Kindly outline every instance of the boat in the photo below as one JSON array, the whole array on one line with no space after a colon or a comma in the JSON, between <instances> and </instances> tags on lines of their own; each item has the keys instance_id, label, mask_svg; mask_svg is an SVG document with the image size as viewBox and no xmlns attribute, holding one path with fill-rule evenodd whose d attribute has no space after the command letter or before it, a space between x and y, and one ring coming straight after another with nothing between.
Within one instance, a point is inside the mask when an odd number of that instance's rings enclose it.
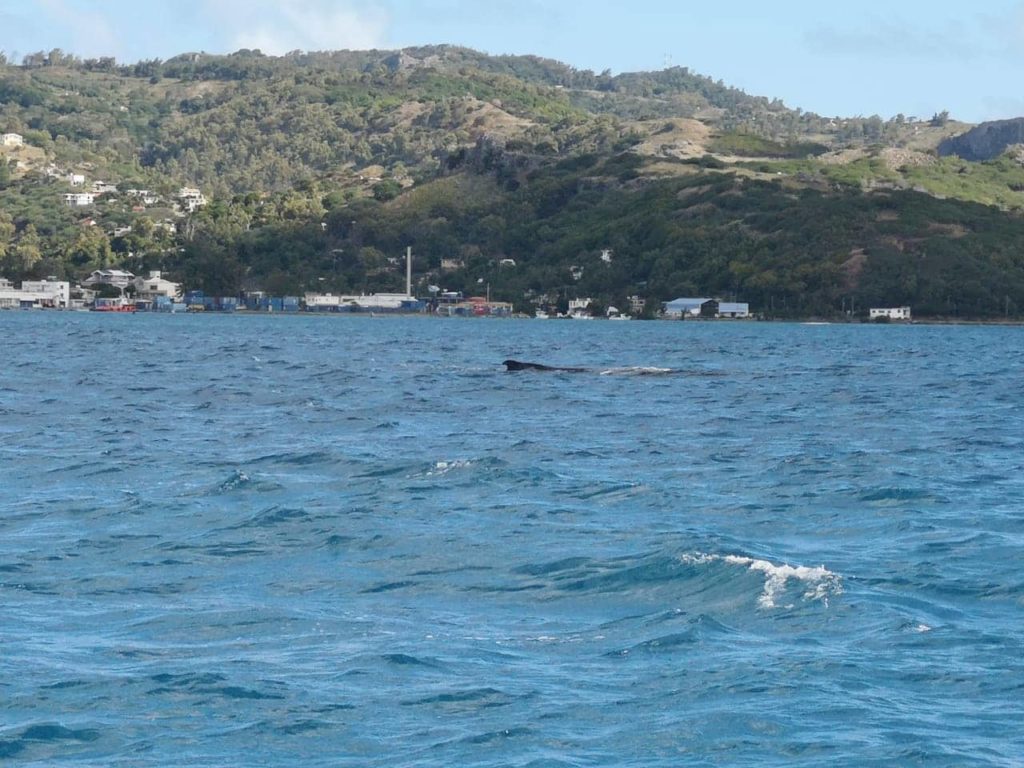
<instances>
[{"instance_id":1,"label":"boat","mask_svg":"<svg viewBox=\"0 0 1024 768\"><path fill-rule=\"evenodd\" d=\"M97 298L94 303L91 311L102 312L134 313L137 309L134 303L123 298Z\"/></svg>"},{"instance_id":2,"label":"boat","mask_svg":"<svg viewBox=\"0 0 1024 768\"><path fill-rule=\"evenodd\" d=\"M550 319L550 315L546 312L538 309L535 313L535 319L539 319L544 320Z\"/></svg>"}]
</instances>

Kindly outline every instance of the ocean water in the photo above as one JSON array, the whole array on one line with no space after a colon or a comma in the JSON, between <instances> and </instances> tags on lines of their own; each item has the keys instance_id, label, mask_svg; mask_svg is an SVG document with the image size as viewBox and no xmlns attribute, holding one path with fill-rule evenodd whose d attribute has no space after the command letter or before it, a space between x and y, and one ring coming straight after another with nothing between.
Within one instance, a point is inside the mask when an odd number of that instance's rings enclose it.
<instances>
[{"instance_id":1,"label":"ocean water","mask_svg":"<svg viewBox=\"0 0 1024 768\"><path fill-rule=\"evenodd\" d=\"M21 766L766 766L1024 766L1024 328L848 326L742 323L595 323L347 317L143 316L0 312L0 763ZM503 372L507 357L594 368L584 373ZM670 375L642 375L630 366L673 369Z\"/></svg>"}]
</instances>

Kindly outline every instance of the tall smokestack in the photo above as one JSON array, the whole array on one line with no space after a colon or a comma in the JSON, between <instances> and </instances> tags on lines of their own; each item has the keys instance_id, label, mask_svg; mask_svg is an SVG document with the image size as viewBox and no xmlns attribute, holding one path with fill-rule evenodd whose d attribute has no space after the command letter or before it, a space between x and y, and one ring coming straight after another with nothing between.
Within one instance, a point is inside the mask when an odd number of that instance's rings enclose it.
<instances>
[{"instance_id":1,"label":"tall smokestack","mask_svg":"<svg viewBox=\"0 0 1024 768\"><path fill-rule=\"evenodd\" d=\"M412 251L411 246L407 246L407 274L406 293L407 297L412 298Z\"/></svg>"}]
</instances>

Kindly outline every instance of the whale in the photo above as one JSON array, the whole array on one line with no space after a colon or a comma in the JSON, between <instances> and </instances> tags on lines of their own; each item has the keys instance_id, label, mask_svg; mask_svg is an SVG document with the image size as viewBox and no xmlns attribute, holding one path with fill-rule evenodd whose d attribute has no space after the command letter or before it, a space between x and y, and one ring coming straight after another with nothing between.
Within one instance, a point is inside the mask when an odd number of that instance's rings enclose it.
<instances>
[{"instance_id":1,"label":"whale","mask_svg":"<svg viewBox=\"0 0 1024 768\"><path fill-rule=\"evenodd\" d=\"M622 375L627 376L659 376L679 374L683 371L667 368L636 366L605 368L594 368L563 366L553 366L535 362L508 359L502 362L508 372L535 371L545 372L596 373L602 376Z\"/></svg>"},{"instance_id":2,"label":"whale","mask_svg":"<svg viewBox=\"0 0 1024 768\"><path fill-rule=\"evenodd\" d=\"M571 367L551 366L539 363L508 359L502 362L506 367L506 371L510 372L523 371L553 371L579 373L585 372L589 369L580 367Z\"/></svg>"}]
</instances>

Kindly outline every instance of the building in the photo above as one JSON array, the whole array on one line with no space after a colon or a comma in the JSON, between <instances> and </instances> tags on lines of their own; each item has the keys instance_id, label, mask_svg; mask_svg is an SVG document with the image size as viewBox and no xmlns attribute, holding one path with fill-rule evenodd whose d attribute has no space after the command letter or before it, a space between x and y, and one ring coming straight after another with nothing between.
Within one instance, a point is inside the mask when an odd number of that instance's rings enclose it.
<instances>
[{"instance_id":1,"label":"building","mask_svg":"<svg viewBox=\"0 0 1024 768\"><path fill-rule=\"evenodd\" d=\"M122 291L134 282L135 275L127 271L116 269L94 270L89 277L81 283L82 285L91 288L106 285L116 287Z\"/></svg>"},{"instance_id":2,"label":"building","mask_svg":"<svg viewBox=\"0 0 1024 768\"><path fill-rule=\"evenodd\" d=\"M630 313L634 315L639 315L644 312L646 305L646 299L638 295L630 295L628 299L630 307Z\"/></svg>"},{"instance_id":3,"label":"building","mask_svg":"<svg viewBox=\"0 0 1024 768\"><path fill-rule=\"evenodd\" d=\"M663 304L663 312L667 317L676 318L708 316L714 316L717 312L717 302L713 299L705 297L698 298L679 298Z\"/></svg>"},{"instance_id":4,"label":"building","mask_svg":"<svg viewBox=\"0 0 1024 768\"><path fill-rule=\"evenodd\" d=\"M198 188L194 188L182 187L177 196L181 208L187 212L191 213L206 205L207 201L205 197Z\"/></svg>"},{"instance_id":5,"label":"building","mask_svg":"<svg viewBox=\"0 0 1024 768\"><path fill-rule=\"evenodd\" d=\"M22 281L21 291L39 295L43 297L43 305L65 308L70 304L70 283L49 278L44 280L34 281Z\"/></svg>"},{"instance_id":6,"label":"building","mask_svg":"<svg viewBox=\"0 0 1024 768\"><path fill-rule=\"evenodd\" d=\"M869 320L876 320L885 319L892 320L900 320L907 321L911 320L911 308L907 305L902 307L882 308L873 308L869 309Z\"/></svg>"},{"instance_id":7,"label":"building","mask_svg":"<svg viewBox=\"0 0 1024 768\"><path fill-rule=\"evenodd\" d=\"M118 191L117 185L98 180L92 184L92 192L97 195L108 194L116 194Z\"/></svg>"},{"instance_id":8,"label":"building","mask_svg":"<svg viewBox=\"0 0 1024 768\"><path fill-rule=\"evenodd\" d=\"M85 178L84 174L69 173L66 177L66 180L70 186L75 187L79 187L84 186L85 182Z\"/></svg>"},{"instance_id":9,"label":"building","mask_svg":"<svg viewBox=\"0 0 1024 768\"><path fill-rule=\"evenodd\" d=\"M466 266L462 259L454 258L441 258L441 271L454 271L462 269Z\"/></svg>"},{"instance_id":10,"label":"building","mask_svg":"<svg viewBox=\"0 0 1024 768\"><path fill-rule=\"evenodd\" d=\"M717 299L704 297L695 297L693 298L679 298L663 304L663 311L665 316L671 318L746 318L750 317L749 304L737 302L725 302Z\"/></svg>"},{"instance_id":11,"label":"building","mask_svg":"<svg viewBox=\"0 0 1024 768\"><path fill-rule=\"evenodd\" d=\"M137 277L132 281L137 297L141 299L153 299L157 297L165 297L173 299L179 297L181 293L181 288L180 284L161 278L163 274L159 271L150 271L148 277Z\"/></svg>"},{"instance_id":12,"label":"building","mask_svg":"<svg viewBox=\"0 0 1024 768\"><path fill-rule=\"evenodd\" d=\"M15 147L23 146L24 140L22 135L15 133L5 133L0 136L0 146Z\"/></svg>"},{"instance_id":13,"label":"building","mask_svg":"<svg viewBox=\"0 0 1024 768\"><path fill-rule=\"evenodd\" d=\"M149 190L143 189L128 189L125 193L128 197L140 200L142 204L147 206L156 204L160 200L159 196Z\"/></svg>"},{"instance_id":14,"label":"building","mask_svg":"<svg viewBox=\"0 0 1024 768\"><path fill-rule=\"evenodd\" d=\"M718 306L717 317L724 318L749 318L749 304L745 303L727 302L719 302Z\"/></svg>"},{"instance_id":15,"label":"building","mask_svg":"<svg viewBox=\"0 0 1024 768\"><path fill-rule=\"evenodd\" d=\"M63 195L64 204L70 207L84 207L94 204L96 195L92 193L86 193L67 193Z\"/></svg>"},{"instance_id":16,"label":"building","mask_svg":"<svg viewBox=\"0 0 1024 768\"><path fill-rule=\"evenodd\" d=\"M311 311L356 312L422 312L425 308L425 303L407 294L384 293L365 295L343 295L308 293L304 297L306 308Z\"/></svg>"},{"instance_id":17,"label":"building","mask_svg":"<svg viewBox=\"0 0 1024 768\"><path fill-rule=\"evenodd\" d=\"M10 281L0 279L0 308L67 308L70 304L70 284L66 282L53 280L29 281L23 281L20 289L15 289Z\"/></svg>"}]
</instances>

